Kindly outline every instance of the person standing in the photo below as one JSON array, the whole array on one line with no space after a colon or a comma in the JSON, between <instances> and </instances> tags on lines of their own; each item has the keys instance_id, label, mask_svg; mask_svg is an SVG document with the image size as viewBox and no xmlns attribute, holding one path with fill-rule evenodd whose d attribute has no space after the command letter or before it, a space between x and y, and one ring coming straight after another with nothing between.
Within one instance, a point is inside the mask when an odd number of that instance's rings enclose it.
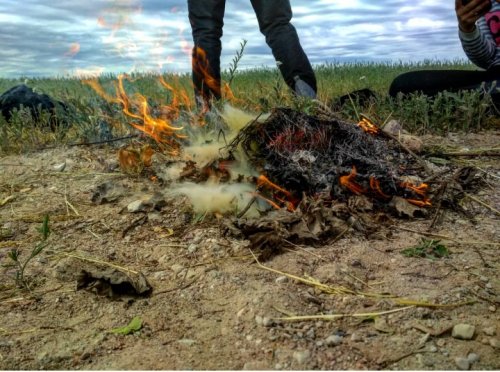
<instances>
[{"instance_id":1,"label":"person standing","mask_svg":"<svg viewBox=\"0 0 500 372\"><path fill-rule=\"evenodd\" d=\"M390 96L395 96L399 93L406 94L416 92L421 92L431 97L444 90L452 92L466 90L483 89L492 96L494 104L500 111L500 0L455 0L455 10L458 22L458 34L464 51L470 61L484 70L460 70L414 71L401 74L394 79L389 90Z\"/></svg>"},{"instance_id":2,"label":"person standing","mask_svg":"<svg viewBox=\"0 0 500 372\"><path fill-rule=\"evenodd\" d=\"M292 10L289 0L250 0L258 20L259 28L271 50L286 83L297 95L312 98L316 98L317 86L316 79L311 65L301 45L295 27L290 23L292 16ZM188 0L188 10L194 44L192 57L193 69L192 75L197 103L210 104L211 99L221 99L221 82L220 59L222 49L221 42L223 31L223 21L225 9L225 0Z\"/></svg>"}]
</instances>

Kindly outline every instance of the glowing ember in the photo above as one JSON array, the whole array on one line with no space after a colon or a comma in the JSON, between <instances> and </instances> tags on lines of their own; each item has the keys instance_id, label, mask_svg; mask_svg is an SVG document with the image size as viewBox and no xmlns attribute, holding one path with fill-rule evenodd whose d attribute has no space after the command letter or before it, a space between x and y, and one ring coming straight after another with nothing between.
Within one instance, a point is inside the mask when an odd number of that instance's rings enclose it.
<instances>
[{"instance_id":1,"label":"glowing ember","mask_svg":"<svg viewBox=\"0 0 500 372\"><path fill-rule=\"evenodd\" d=\"M390 197L389 195L385 194L382 190L380 186L380 181L373 177L370 177L370 188L375 192L377 196L380 196L386 199L389 199Z\"/></svg>"}]
</instances>

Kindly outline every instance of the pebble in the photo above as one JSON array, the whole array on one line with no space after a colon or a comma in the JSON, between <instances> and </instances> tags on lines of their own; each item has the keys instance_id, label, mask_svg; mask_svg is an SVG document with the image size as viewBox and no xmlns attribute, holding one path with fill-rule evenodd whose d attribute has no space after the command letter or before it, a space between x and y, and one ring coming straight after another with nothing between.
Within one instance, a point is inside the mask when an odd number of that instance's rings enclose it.
<instances>
[{"instance_id":1,"label":"pebble","mask_svg":"<svg viewBox=\"0 0 500 372\"><path fill-rule=\"evenodd\" d=\"M136 213L145 210L146 205L145 204L143 200L136 200L127 205L127 209L129 213Z\"/></svg>"},{"instance_id":2,"label":"pebble","mask_svg":"<svg viewBox=\"0 0 500 372\"><path fill-rule=\"evenodd\" d=\"M177 341L179 342L177 343L185 344L183 345L191 346L196 343L196 341L192 339L181 339Z\"/></svg>"},{"instance_id":3,"label":"pebble","mask_svg":"<svg viewBox=\"0 0 500 372\"><path fill-rule=\"evenodd\" d=\"M288 282L288 277L286 276L281 276L277 278L276 277L275 282L277 284L282 284Z\"/></svg>"},{"instance_id":4,"label":"pebble","mask_svg":"<svg viewBox=\"0 0 500 372\"><path fill-rule=\"evenodd\" d=\"M483 329L483 333L489 336L495 336L496 332L496 328L493 324L493 326L487 327Z\"/></svg>"},{"instance_id":5,"label":"pebble","mask_svg":"<svg viewBox=\"0 0 500 372\"><path fill-rule=\"evenodd\" d=\"M479 361L480 359L479 355L475 353L469 353L467 357L467 359L471 364Z\"/></svg>"},{"instance_id":6,"label":"pebble","mask_svg":"<svg viewBox=\"0 0 500 372\"><path fill-rule=\"evenodd\" d=\"M484 286L488 289L492 289L493 287L492 283L489 282Z\"/></svg>"},{"instance_id":7,"label":"pebble","mask_svg":"<svg viewBox=\"0 0 500 372\"><path fill-rule=\"evenodd\" d=\"M274 325L274 321L271 318L267 317L263 317L262 320L262 325L266 327L272 327L270 326Z\"/></svg>"},{"instance_id":8,"label":"pebble","mask_svg":"<svg viewBox=\"0 0 500 372\"><path fill-rule=\"evenodd\" d=\"M257 325L261 326L263 323L263 318L261 316L257 315L255 317L255 321L257 324Z\"/></svg>"},{"instance_id":9,"label":"pebble","mask_svg":"<svg viewBox=\"0 0 500 372\"><path fill-rule=\"evenodd\" d=\"M432 359L421 354L417 354L417 359L420 364L425 367L432 367L435 363Z\"/></svg>"},{"instance_id":10,"label":"pebble","mask_svg":"<svg viewBox=\"0 0 500 372\"><path fill-rule=\"evenodd\" d=\"M309 350L306 350L302 351L295 351L293 354L293 358L300 364L304 364L308 362L311 356L311 354Z\"/></svg>"},{"instance_id":11,"label":"pebble","mask_svg":"<svg viewBox=\"0 0 500 372\"><path fill-rule=\"evenodd\" d=\"M490 305L492 306L488 306L490 307L488 308L490 312L496 312L496 307L494 305Z\"/></svg>"},{"instance_id":12,"label":"pebble","mask_svg":"<svg viewBox=\"0 0 500 372\"><path fill-rule=\"evenodd\" d=\"M500 342L499 340L495 338L491 338L489 341L490 346L491 346L496 349L499 349L500 347Z\"/></svg>"},{"instance_id":13,"label":"pebble","mask_svg":"<svg viewBox=\"0 0 500 372\"><path fill-rule=\"evenodd\" d=\"M193 243L188 246L188 252L192 254L193 253L195 253L198 249L198 245Z\"/></svg>"},{"instance_id":14,"label":"pebble","mask_svg":"<svg viewBox=\"0 0 500 372\"><path fill-rule=\"evenodd\" d=\"M324 344L324 342L322 341L316 341L316 346L318 347L322 347Z\"/></svg>"},{"instance_id":15,"label":"pebble","mask_svg":"<svg viewBox=\"0 0 500 372\"><path fill-rule=\"evenodd\" d=\"M275 370L279 370L283 369L283 365L279 363L276 363L274 367Z\"/></svg>"},{"instance_id":16,"label":"pebble","mask_svg":"<svg viewBox=\"0 0 500 372\"><path fill-rule=\"evenodd\" d=\"M433 353L437 352L438 350L438 349L435 345L431 345L429 348L429 351Z\"/></svg>"},{"instance_id":17,"label":"pebble","mask_svg":"<svg viewBox=\"0 0 500 372\"><path fill-rule=\"evenodd\" d=\"M363 341L363 337L357 333L355 332L353 333L352 333L351 337L351 341L356 342L361 342Z\"/></svg>"},{"instance_id":18,"label":"pebble","mask_svg":"<svg viewBox=\"0 0 500 372\"><path fill-rule=\"evenodd\" d=\"M59 164L54 166L53 169L58 172L61 172L65 170L66 166L66 162Z\"/></svg>"},{"instance_id":19,"label":"pebble","mask_svg":"<svg viewBox=\"0 0 500 372\"><path fill-rule=\"evenodd\" d=\"M438 347L442 347L445 346L446 342L446 340L444 339L438 339L436 342L436 343Z\"/></svg>"},{"instance_id":20,"label":"pebble","mask_svg":"<svg viewBox=\"0 0 500 372\"><path fill-rule=\"evenodd\" d=\"M325 341L326 345L331 346L335 346L341 344L343 340L343 337L336 335L329 335L331 336L327 337Z\"/></svg>"},{"instance_id":21,"label":"pebble","mask_svg":"<svg viewBox=\"0 0 500 372\"><path fill-rule=\"evenodd\" d=\"M489 280L487 277L483 276L481 276L480 279L482 282L488 282Z\"/></svg>"},{"instance_id":22,"label":"pebble","mask_svg":"<svg viewBox=\"0 0 500 372\"><path fill-rule=\"evenodd\" d=\"M457 357L456 359L455 357L455 363L459 370L469 370L470 367L470 363L468 359L466 358L461 357Z\"/></svg>"},{"instance_id":23,"label":"pebble","mask_svg":"<svg viewBox=\"0 0 500 372\"><path fill-rule=\"evenodd\" d=\"M473 338L475 332L475 328L473 325L465 324L458 324L453 327L452 333L452 337L457 339L470 340Z\"/></svg>"}]
</instances>

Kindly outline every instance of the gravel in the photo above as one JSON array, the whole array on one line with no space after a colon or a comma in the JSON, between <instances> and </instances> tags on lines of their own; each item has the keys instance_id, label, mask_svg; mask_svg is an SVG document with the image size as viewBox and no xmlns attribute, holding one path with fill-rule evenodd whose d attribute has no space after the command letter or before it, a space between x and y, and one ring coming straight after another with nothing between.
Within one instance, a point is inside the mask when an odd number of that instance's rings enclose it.
<instances>
[{"instance_id":1,"label":"gravel","mask_svg":"<svg viewBox=\"0 0 500 372\"><path fill-rule=\"evenodd\" d=\"M452 337L457 339L470 340L473 338L475 332L475 328L473 325L465 324L458 324L453 327L452 333Z\"/></svg>"}]
</instances>

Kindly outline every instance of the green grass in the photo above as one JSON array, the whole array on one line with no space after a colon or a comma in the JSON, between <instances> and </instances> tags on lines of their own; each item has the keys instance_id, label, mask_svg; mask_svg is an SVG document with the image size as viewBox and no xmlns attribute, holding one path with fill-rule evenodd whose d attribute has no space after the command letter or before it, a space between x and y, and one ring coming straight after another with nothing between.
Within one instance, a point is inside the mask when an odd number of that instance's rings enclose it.
<instances>
[{"instance_id":1,"label":"green grass","mask_svg":"<svg viewBox=\"0 0 500 372\"><path fill-rule=\"evenodd\" d=\"M379 97L367 107L359 107L356 103L344 105L337 114L347 120L357 120L357 113L363 112L380 124L390 117L399 120L405 129L416 134L434 133L441 134L452 131L476 131L499 124L489 108L489 99L475 92L457 94L443 93L432 99L417 93L406 99L388 97L387 93L391 82L396 76L404 72L421 69L474 69L472 65L464 61L446 62L429 61L421 63L372 63L326 64L314 67L317 75L320 100L329 106L338 97L357 89L371 88ZM7 125L0 115L0 153L19 152L55 145L95 139L98 123L104 119L115 127L115 134L126 134L132 131L129 121L121 111L120 105L108 103L87 85L75 78L56 78L0 79L0 93L18 84L25 82L37 92L45 93L68 104L72 111L68 120L73 126L51 133L38 126L26 112L19 112L11 124ZM311 105L293 97L276 68L260 68L244 71L225 71L222 78L227 81L232 79L231 88L238 101L235 106L255 112L266 111L279 106L288 106L303 110L311 110ZM139 93L148 98L149 103L157 107L171 103L172 94L158 82L158 74L133 74L132 81L125 81L126 94ZM165 81L187 92L192 103L193 99L190 74L164 74ZM100 77L99 81L108 92L113 93L116 76L109 74Z\"/></svg>"}]
</instances>

